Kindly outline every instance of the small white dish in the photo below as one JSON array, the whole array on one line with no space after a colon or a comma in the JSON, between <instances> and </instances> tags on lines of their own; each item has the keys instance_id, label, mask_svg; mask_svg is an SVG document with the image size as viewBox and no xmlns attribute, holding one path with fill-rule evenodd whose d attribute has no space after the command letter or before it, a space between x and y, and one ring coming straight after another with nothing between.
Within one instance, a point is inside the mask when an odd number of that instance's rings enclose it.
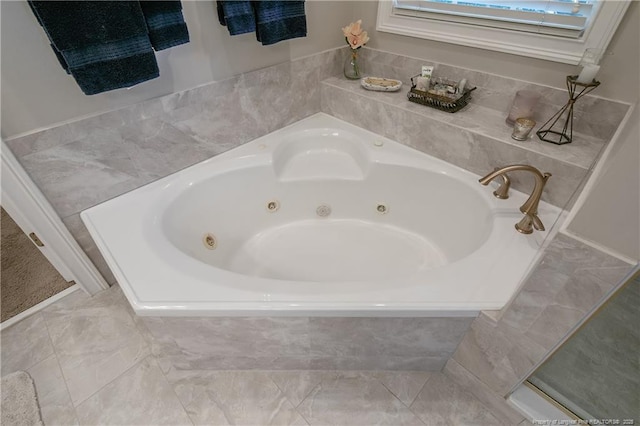
<instances>
[{"instance_id":1,"label":"small white dish","mask_svg":"<svg viewBox=\"0 0 640 426\"><path fill-rule=\"evenodd\" d=\"M398 80L378 77L365 77L361 79L361 86L367 90L378 91L386 91L390 92L397 91L402 87L402 82Z\"/></svg>"}]
</instances>

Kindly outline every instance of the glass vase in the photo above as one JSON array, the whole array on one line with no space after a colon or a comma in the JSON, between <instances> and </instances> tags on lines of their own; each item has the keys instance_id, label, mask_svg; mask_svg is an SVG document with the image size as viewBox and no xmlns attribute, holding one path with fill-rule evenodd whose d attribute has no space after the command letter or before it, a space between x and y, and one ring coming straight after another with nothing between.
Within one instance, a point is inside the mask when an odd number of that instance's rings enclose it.
<instances>
[{"instance_id":1,"label":"glass vase","mask_svg":"<svg viewBox=\"0 0 640 426\"><path fill-rule=\"evenodd\" d=\"M346 78L354 80L362 78L363 74L362 69L361 62L359 61L357 49L351 49L347 56L346 60L344 64L344 75Z\"/></svg>"}]
</instances>

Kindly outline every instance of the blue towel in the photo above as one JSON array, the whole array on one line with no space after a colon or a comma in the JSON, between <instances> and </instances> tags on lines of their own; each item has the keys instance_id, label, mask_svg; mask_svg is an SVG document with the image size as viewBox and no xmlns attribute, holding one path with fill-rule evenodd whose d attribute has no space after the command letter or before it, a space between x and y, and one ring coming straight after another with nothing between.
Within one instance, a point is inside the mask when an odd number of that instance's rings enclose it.
<instances>
[{"instance_id":1,"label":"blue towel","mask_svg":"<svg viewBox=\"0 0 640 426\"><path fill-rule=\"evenodd\" d=\"M253 32L256 30L255 16L253 7L250 1L217 1L218 8L219 20L222 25L226 25L230 34L231 35L235 35Z\"/></svg>"},{"instance_id":2,"label":"blue towel","mask_svg":"<svg viewBox=\"0 0 640 426\"><path fill-rule=\"evenodd\" d=\"M262 0L254 3L255 5L257 26L256 35L258 40L264 45L270 45L285 40L302 37L306 37L307 33L305 10L304 1L284 1Z\"/></svg>"},{"instance_id":3,"label":"blue towel","mask_svg":"<svg viewBox=\"0 0 640 426\"><path fill-rule=\"evenodd\" d=\"M236 35L255 31L257 39L264 45L269 45L281 41L299 37L305 37L307 33L304 1L287 1L262 0L258 1L217 1L217 8L220 23L228 28L230 35Z\"/></svg>"},{"instance_id":4,"label":"blue towel","mask_svg":"<svg viewBox=\"0 0 640 426\"><path fill-rule=\"evenodd\" d=\"M134 85L158 77L159 73L153 48L158 50L188 41L188 32L185 39L186 25L183 31L181 24L176 24L176 5L163 5L165 9L159 11L160 7L151 8L150 23L146 21L140 2L136 1L39 1L29 0L32 10L48 36L55 54L65 70L72 75L84 93L90 95ZM172 36L166 29L177 29Z\"/></svg>"},{"instance_id":5,"label":"blue towel","mask_svg":"<svg viewBox=\"0 0 640 426\"><path fill-rule=\"evenodd\" d=\"M141 1L140 3L147 27L151 44L156 51L162 50L189 42L189 36L187 27L182 14L182 6L180 1L157 1Z\"/></svg>"}]
</instances>

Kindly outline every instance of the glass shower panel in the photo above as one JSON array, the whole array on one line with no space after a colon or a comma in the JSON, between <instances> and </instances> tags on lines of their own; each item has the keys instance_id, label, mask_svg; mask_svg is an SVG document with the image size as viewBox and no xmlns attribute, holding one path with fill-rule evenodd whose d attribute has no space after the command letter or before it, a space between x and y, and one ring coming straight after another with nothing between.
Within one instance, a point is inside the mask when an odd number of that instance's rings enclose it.
<instances>
[{"instance_id":1,"label":"glass shower panel","mask_svg":"<svg viewBox=\"0 0 640 426\"><path fill-rule=\"evenodd\" d=\"M568 340L546 361L540 366L528 380L532 384L582 419L616 419L621 424L640 424L640 273L637 273L615 294Z\"/></svg>"}]
</instances>

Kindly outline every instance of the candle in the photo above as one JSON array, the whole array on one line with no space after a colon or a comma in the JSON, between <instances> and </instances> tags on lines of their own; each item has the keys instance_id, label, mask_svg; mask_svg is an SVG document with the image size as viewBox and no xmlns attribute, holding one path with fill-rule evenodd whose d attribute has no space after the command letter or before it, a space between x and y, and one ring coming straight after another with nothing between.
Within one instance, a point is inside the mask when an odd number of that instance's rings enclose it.
<instances>
[{"instance_id":1,"label":"candle","mask_svg":"<svg viewBox=\"0 0 640 426\"><path fill-rule=\"evenodd\" d=\"M528 90L522 90L517 92L515 96L507 118L506 119L507 124L512 125L519 118L529 118L533 117L535 108L539 100L540 96L538 93Z\"/></svg>"},{"instance_id":2,"label":"candle","mask_svg":"<svg viewBox=\"0 0 640 426\"><path fill-rule=\"evenodd\" d=\"M600 68L600 65L590 64L586 64L581 71L576 81L579 83L586 84L592 83L596 76Z\"/></svg>"},{"instance_id":3,"label":"candle","mask_svg":"<svg viewBox=\"0 0 640 426\"><path fill-rule=\"evenodd\" d=\"M534 120L527 118L519 118L515 120L514 129L511 137L516 140L523 141L527 140L531 131L536 124Z\"/></svg>"}]
</instances>

